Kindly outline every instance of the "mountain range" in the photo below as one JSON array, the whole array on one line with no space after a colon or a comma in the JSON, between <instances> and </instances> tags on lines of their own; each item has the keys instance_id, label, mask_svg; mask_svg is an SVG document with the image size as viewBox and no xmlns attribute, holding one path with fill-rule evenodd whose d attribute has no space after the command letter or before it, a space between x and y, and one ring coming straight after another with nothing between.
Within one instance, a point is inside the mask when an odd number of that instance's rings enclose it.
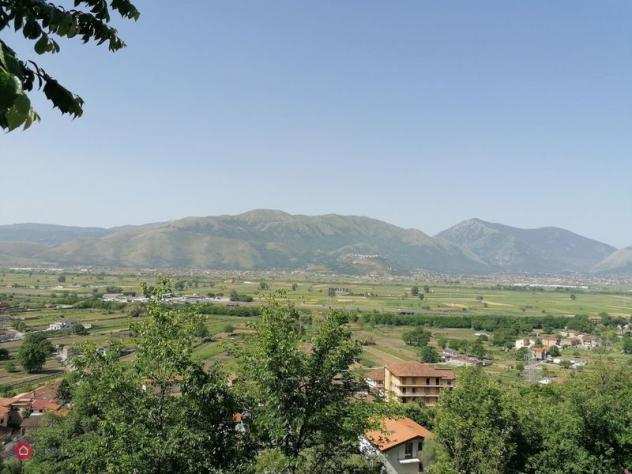
<instances>
[{"instance_id":1,"label":"mountain range","mask_svg":"<svg viewBox=\"0 0 632 474\"><path fill-rule=\"evenodd\" d=\"M378 220L365 217L330 214L317 216L295 215L273 210L254 210L242 214L187 218L166 222L110 228L91 228L36 224L0 225L0 265L100 266L105 267L222 269L231 270L316 269L350 273L387 272L398 273L422 270L441 273L462 274L517 273L548 274L601 272L616 274L632 274L632 247L622 250L559 228L522 229L475 219L464 221L434 236L415 229L406 229Z\"/></svg>"}]
</instances>

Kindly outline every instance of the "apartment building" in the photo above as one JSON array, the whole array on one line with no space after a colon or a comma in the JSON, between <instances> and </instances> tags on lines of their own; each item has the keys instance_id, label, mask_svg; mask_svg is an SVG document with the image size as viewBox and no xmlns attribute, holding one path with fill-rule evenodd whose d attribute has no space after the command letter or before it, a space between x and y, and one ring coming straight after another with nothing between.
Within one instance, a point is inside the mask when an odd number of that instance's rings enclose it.
<instances>
[{"instance_id":1,"label":"apartment building","mask_svg":"<svg viewBox=\"0 0 632 474\"><path fill-rule=\"evenodd\" d=\"M455 377L454 372L448 369L439 368L431 364L415 362L391 363L384 368L384 393L388 401L397 400L403 403L418 402L427 405L435 405L442 391L453 388Z\"/></svg>"}]
</instances>

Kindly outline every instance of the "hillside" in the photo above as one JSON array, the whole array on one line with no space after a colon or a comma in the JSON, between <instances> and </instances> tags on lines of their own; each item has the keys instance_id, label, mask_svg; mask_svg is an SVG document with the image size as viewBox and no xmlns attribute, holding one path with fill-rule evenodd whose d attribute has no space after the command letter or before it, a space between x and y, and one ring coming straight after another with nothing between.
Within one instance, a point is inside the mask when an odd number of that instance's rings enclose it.
<instances>
[{"instance_id":1,"label":"hillside","mask_svg":"<svg viewBox=\"0 0 632 474\"><path fill-rule=\"evenodd\" d=\"M238 215L192 217L166 222L106 229L33 224L18 224L0 227L0 265L102 266L140 268L183 268L249 270L282 269L322 269L344 273L405 272L420 270L448 273L478 274L498 272L531 274L597 271L604 272L628 272L630 249L617 252L613 247L559 228L522 229L475 219L465 221L432 237L418 230L401 228L372 218L331 214L317 216L295 215L273 210L255 210Z\"/></svg>"},{"instance_id":2,"label":"hillside","mask_svg":"<svg viewBox=\"0 0 632 474\"><path fill-rule=\"evenodd\" d=\"M460 223L438 234L438 238L452 243L470 251L497 271L523 273L543 273L588 272L592 267L615 251L614 247L576 234L560 228L548 227L533 229L522 229L476 219L471 219Z\"/></svg>"},{"instance_id":3,"label":"hillside","mask_svg":"<svg viewBox=\"0 0 632 474\"><path fill-rule=\"evenodd\" d=\"M86 237L99 237L105 235L109 232L107 229L100 228L78 227L44 224L23 223L25 224L0 225L0 242L27 242L48 245L55 245L79 238Z\"/></svg>"},{"instance_id":4,"label":"hillside","mask_svg":"<svg viewBox=\"0 0 632 474\"><path fill-rule=\"evenodd\" d=\"M36 258L39 262L57 265L87 265L164 268L168 267L234 269L295 269L316 266L343 272L362 272L379 270L406 271L421 269L440 272L471 273L487 271L487 266L469 252L453 244L433 238L417 230L405 229L367 217L331 215L314 216L292 215L279 211L257 210L234 216L187 218L165 223L96 231L98 235L81 235L77 238L50 245L34 256L31 247L27 255L16 255L16 258Z\"/></svg>"},{"instance_id":5,"label":"hillside","mask_svg":"<svg viewBox=\"0 0 632 474\"><path fill-rule=\"evenodd\" d=\"M602 273L622 275L632 275L632 246L614 252L596 265L592 270L597 273Z\"/></svg>"}]
</instances>

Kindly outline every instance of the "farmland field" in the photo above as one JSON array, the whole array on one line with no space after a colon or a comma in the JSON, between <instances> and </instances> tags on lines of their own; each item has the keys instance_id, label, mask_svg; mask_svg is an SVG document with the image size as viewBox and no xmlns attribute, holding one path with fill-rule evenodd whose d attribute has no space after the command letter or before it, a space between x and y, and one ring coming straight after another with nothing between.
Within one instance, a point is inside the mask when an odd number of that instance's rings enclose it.
<instances>
[{"instance_id":1,"label":"farmland field","mask_svg":"<svg viewBox=\"0 0 632 474\"><path fill-rule=\"evenodd\" d=\"M284 275L246 276L192 274L169 276L177 295L227 296L233 292L254 298L247 306L259 306L272 294L297 306L301 311L310 313L317 318L332 308L360 313L380 312L394 315L479 316L521 318L586 316L597 321L606 314L616 318L629 318L632 313L632 290L624 287L591 286L572 288L522 288L503 283L478 282L396 281L378 281L348 277L288 278ZM140 293L141 281L155 286L160 276L152 273L126 273L64 272L0 269L0 303L4 305L3 324L5 331L21 320L30 331L44 331L52 322L67 319L81 323L89 328L87 335L48 332L52 345L76 347L87 339L103 346L116 339L134 351L129 331L130 325L135 319L129 305L119 304L85 306L84 301L100 301L104 293ZM356 338L366 341L359 368L379 367L391 362L418 360L418 348L404 344L402 335L410 326L371 324L360 318L350 324ZM194 355L198 360L221 361L227 371L233 370L235 362L230 349L250 337L252 318L228 314L208 314L205 320L210 336L196 346ZM10 341L0 344L9 351L9 359L0 361L0 386L7 390L18 390L62 375L67 368L55 358L49 358L43 370L36 374L26 374L16 365L15 354L22 341ZM494 362L486 369L502 377L516 379L516 355L506 348L494 346L488 340L483 344ZM439 339L475 341L477 337L473 329L432 327L430 345L439 349ZM613 344L608 353L609 357L623 357L618 348L616 337L610 334ZM603 350L579 354L585 359L603 356ZM559 375L559 367L545 367L544 373ZM570 358L577 354L576 350L562 355Z\"/></svg>"}]
</instances>

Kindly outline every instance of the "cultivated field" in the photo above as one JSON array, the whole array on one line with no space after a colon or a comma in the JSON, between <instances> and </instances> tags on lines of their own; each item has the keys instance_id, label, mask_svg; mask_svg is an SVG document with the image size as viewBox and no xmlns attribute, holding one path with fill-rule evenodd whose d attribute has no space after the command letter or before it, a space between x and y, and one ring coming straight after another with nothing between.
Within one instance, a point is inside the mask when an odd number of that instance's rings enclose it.
<instances>
[{"instance_id":1,"label":"cultivated field","mask_svg":"<svg viewBox=\"0 0 632 474\"><path fill-rule=\"evenodd\" d=\"M629 318L632 313L632 290L624 287L611 288L601 287L554 289L525 289L485 282L443 283L406 280L381 282L358 278L292 278L270 275L253 277L195 274L191 275L172 275L170 279L175 293L181 295L229 295L233 292L254 297L254 301L245 305L260 305L274 292L278 298L285 299L317 318L331 308L351 311L448 316L452 315L530 317L552 316L565 317L581 314L597 320L605 314L619 318ZM99 308L78 308L80 302L100 299L103 293L140 292L140 282L155 285L160 276L149 273L121 273L20 271L0 270L0 302L5 304L3 325L7 329L20 319L30 331L42 331L55 321L69 319L89 326L88 335L50 333L50 340L54 345L76 347L87 339L103 346L116 339L133 350L129 329L134 319L129 305L109 305ZM362 368L378 367L394 361L418 360L418 349L403 343L402 334L411 327L367 324L361 319L350 324L358 340L367 341L360 362ZM221 361L228 372L234 369L233 347L250 337L252 318L213 313L205 318L210 335L195 348L195 355L199 360ZM7 390L19 390L62 375L66 368L56 359L51 357L40 374L25 374L13 358L22 341L11 341L0 344L10 353L10 359L0 361L0 386ZM494 362L486 369L508 380L519 380L515 351L492 345L489 340L483 344ZM612 341L606 348L592 351L566 350L561 356L589 361L597 357L629 357L622 354L615 334L603 334ZM433 328L430 344L438 349L439 338L475 341L477 337L474 330L467 328ZM552 364L543 364L537 368L543 374L564 378L568 372ZM418 295L411 294L413 285L418 287Z\"/></svg>"}]
</instances>

